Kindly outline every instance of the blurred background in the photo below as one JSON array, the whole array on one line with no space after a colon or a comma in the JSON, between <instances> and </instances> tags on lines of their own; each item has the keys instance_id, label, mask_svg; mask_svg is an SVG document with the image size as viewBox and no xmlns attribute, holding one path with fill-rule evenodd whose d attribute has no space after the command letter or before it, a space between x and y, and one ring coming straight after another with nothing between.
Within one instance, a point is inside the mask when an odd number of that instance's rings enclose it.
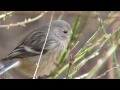
<instances>
[{"instance_id":1,"label":"blurred background","mask_svg":"<svg viewBox=\"0 0 120 90\"><path fill-rule=\"evenodd\" d=\"M110 11L55 11L54 13L53 20L60 19L67 21L72 27L74 23L77 15L81 16L80 17L79 21L80 25L78 29L80 32L79 39L78 39L79 41L78 45L77 45L72 53L75 54L80 50L80 48L84 46L84 45L87 41L97 30L101 24L101 22L108 18L108 13L109 15ZM48 11L43 17L35 21L29 23L25 25L10 27L0 28L0 59L1 59L7 56L20 42L26 35L35 30L46 23L49 23L52 13L51 11ZM3 25L15 24L16 23L25 21L25 19L31 19L39 15L44 11L15 11L10 15L8 15L4 18L0 18L0 26ZM88 72L90 70L95 66L99 59L105 55L105 53L108 49L108 44L106 44L102 49L99 54L99 55L94 58L86 63L78 72L76 75L81 75ZM117 11L109 20L105 28L107 32L108 33L114 32L112 31L119 26L120 22L119 18L120 12ZM96 76L98 76L105 72L109 69L113 67L114 67L112 59L112 57L110 57L108 61L105 63L97 74ZM117 77L116 76L115 69L114 69L110 71L105 75L100 78L110 79L119 78ZM118 49L117 48L116 53L118 64L120 63L120 50ZM97 40L102 36L103 36L104 32L101 30L93 42ZM14 78L24 78L21 74L17 73L14 73ZM10 12L11 11L0 11L0 15ZM87 54L84 58L90 55L91 55L91 53L97 49L97 46L94 50ZM91 44L90 47L92 44L91 42ZM114 40L113 41L114 43Z\"/></svg>"}]
</instances>

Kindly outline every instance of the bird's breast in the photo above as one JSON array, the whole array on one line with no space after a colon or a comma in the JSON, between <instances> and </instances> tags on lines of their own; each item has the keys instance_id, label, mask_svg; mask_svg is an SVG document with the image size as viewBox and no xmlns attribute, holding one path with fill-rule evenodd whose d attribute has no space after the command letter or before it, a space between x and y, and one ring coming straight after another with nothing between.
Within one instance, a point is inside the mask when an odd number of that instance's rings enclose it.
<instances>
[{"instance_id":1,"label":"bird's breast","mask_svg":"<svg viewBox=\"0 0 120 90\"><path fill-rule=\"evenodd\" d=\"M57 69L57 66L56 66L58 63L58 61L60 54L54 53L52 55L50 51L48 54L47 52L47 54L42 56L40 61L38 70L37 71L37 76L41 76L41 77L45 75L48 75L56 69ZM20 72L26 76L33 77L35 70L37 65L36 65L40 57L41 56L35 56L33 57L23 58L23 59L19 61L21 62L20 66L19 66L16 68L15 69Z\"/></svg>"}]
</instances>

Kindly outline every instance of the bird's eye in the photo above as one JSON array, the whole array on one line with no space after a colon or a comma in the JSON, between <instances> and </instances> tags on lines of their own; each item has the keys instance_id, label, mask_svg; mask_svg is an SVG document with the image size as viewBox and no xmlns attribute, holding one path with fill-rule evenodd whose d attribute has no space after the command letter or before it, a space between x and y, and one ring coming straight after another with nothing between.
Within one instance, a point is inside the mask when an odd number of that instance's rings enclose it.
<instances>
[{"instance_id":1,"label":"bird's eye","mask_svg":"<svg viewBox=\"0 0 120 90\"><path fill-rule=\"evenodd\" d=\"M67 34L69 32L67 30L63 30L63 33Z\"/></svg>"}]
</instances>

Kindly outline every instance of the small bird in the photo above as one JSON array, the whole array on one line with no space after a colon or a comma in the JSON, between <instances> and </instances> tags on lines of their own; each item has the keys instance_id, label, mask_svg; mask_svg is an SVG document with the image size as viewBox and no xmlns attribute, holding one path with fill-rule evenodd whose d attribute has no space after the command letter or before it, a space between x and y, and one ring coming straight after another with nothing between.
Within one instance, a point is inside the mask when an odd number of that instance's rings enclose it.
<instances>
[{"instance_id":1,"label":"small bird","mask_svg":"<svg viewBox=\"0 0 120 90\"><path fill-rule=\"evenodd\" d=\"M43 45L45 41L46 36L48 31L49 25L49 23L45 25L32 32L24 38L18 46L5 58L0 61L4 62L16 60L20 62L20 63L17 67L13 68L23 74L29 78L33 77L36 67L36 63L38 62ZM49 34L46 42L45 47L43 51L39 66L37 73L37 76L41 77L48 76L55 70L58 68L58 60L62 52L66 47L70 39L71 33L72 35L72 31L71 27L66 21L62 20L54 20L56 21L52 21L51 24Z\"/></svg>"}]
</instances>

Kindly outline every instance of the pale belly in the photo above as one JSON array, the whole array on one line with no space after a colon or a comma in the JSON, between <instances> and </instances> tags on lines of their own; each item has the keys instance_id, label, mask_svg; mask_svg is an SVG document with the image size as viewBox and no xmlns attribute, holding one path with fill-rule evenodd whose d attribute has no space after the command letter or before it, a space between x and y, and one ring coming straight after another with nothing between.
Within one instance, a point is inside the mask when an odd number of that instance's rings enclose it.
<instances>
[{"instance_id":1,"label":"pale belly","mask_svg":"<svg viewBox=\"0 0 120 90\"><path fill-rule=\"evenodd\" d=\"M47 76L53 71L56 69L57 69L56 63L57 65L58 61L58 57L60 56L55 57L56 55L52 56L46 57L43 56L40 61L39 67L37 71L37 76L43 77L43 76L47 75ZM32 57L26 58L25 58L19 61L21 62L19 66L14 69L18 71L20 72L26 76L31 78L31 76L32 78L35 72L35 68L36 70L37 65L36 65L38 61L40 56L36 56L34 57L30 58Z\"/></svg>"}]
</instances>

